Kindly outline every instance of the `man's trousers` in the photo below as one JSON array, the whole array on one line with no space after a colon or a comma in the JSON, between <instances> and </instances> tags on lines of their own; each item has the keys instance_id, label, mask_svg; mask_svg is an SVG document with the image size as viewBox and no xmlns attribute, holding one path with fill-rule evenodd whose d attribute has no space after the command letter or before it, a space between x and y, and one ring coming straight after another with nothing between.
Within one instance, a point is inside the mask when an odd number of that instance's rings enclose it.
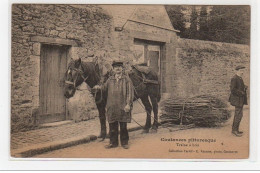
<instances>
[{"instance_id":1,"label":"man's trousers","mask_svg":"<svg viewBox=\"0 0 260 173\"><path fill-rule=\"evenodd\" d=\"M235 113L232 127L232 131L239 131L239 127L241 120L243 116L243 106L239 107L236 106L235 109Z\"/></svg>"},{"instance_id":2,"label":"man's trousers","mask_svg":"<svg viewBox=\"0 0 260 173\"><path fill-rule=\"evenodd\" d=\"M116 121L112 123L109 123L110 133L110 144L117 146L118 146L118 126L120 123L120 139L121 145L127 145L129 140L129 137L127 127L127 123L125 122L120 122Z\"/></svg>"}]
</instances>

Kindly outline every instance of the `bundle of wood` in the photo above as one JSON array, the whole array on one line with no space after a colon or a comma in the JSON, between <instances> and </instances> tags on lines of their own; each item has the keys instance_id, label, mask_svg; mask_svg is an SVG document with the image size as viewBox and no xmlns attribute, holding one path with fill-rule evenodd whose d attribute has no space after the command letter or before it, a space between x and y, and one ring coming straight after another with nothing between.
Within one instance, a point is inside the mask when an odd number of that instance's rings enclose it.
<instances>
[{"instance_id":1,"label":"bundle of wood","mask_svg":"<svg viewBox=\"0 0 260 173\"><path fill-rule=\"evenodd\" d=\"M227 110L227 105L219 99L213 96L205 95L199 95L201 96L196 96L189 98L171 98L164 100L161 104L162 109L162 113L160 117L161 121L168 124L195 124L196 126L207 127L211 127L218 126L230 118L230 111Z\"/></svg>"}]
</instances>

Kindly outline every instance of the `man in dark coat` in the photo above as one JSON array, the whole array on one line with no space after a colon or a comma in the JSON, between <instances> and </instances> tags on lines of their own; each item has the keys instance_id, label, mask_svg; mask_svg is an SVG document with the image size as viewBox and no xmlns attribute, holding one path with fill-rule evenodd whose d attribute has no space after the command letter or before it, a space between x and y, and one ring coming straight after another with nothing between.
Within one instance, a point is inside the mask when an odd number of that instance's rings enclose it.
<instances>
[{"instance_id":1,"label":"man in dark coat","mask_svg":"<svg viewBox=\"0 0 260 173\"><path fill-rule=\"evenodd\" d=\"M127 123L131 123L131 112L134 94L132 82L127 75L123 74L123 62L119 61L114 61L112 65L114 74L109 78L103 86L95 86L95 88L100 88L107 93L107 98L106 113L110 131L110 144L105 147L108 148L114 148L118 146L118 126L120 126L120 138L121 146L125 149L129 149L128 143L129 139L127 127Z\"/></svg>"},{"instance_id":2,"label":"man in dark coat","mask_svg":"<svg viewBox=\"0 0 260 173\"><path fill-rule=\"evenodd\" d=\"M242 78L244 71L245 67L243 66L238 66L234 69L236 70L236 75L231 79L231 83L230 87L231 93L229 98L229 102L230 102L232 106L235 106L235 113L232 128L232 132L235 136L239 137L242 136L243 132L241 131L239 131L239 127L241 120L243 116L243 105L247 105L247 96L246 92L247 88L244 83Z\"/></svg>"}]
</instances>

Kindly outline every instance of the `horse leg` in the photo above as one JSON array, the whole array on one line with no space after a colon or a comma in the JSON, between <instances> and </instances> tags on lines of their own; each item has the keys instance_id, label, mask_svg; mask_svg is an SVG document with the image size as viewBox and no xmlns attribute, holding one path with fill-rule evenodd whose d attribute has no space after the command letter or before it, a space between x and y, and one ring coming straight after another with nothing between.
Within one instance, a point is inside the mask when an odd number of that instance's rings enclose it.
<instances>
[{"instance_id":1,"label":"horse leg","mask_svg":"<svg viewBox=\"0 0 260 173\"><path fill-rule=\"evenodd\" d=\"M146 110L147 115L146 119L146 123L144 128L143 133L149 133L149 130L151 126L151 115L152 107L149 101L148 96L149 95L144 95L146 96L141 97L141 100Z\"/></svg>"},{"instance_id":2,"label":"horse leg","mask_svg":"<svg viewBox=\"0 0 260 173\"><path fill-rule=\"evenodd\" d=\"M152 104L154 116L154 121L152 127L152 129L155 133L157 131L158 127L158 104L157 97L153 96L150 96L150 97Z\"/></svg>"},{"instance_id":3,"label":"horse leg","mask_svg":"<svg viewBox=\"0 0 260 173\"><path fill-rule=\"evenodd\" d=\"M97 106L99 114L100 125L101 129L100 134L98 137L98 138L102 138L103 141L105 139L107 134L106 125L106 121L105 110L105 106L98 104Z\"/></svg>"}]
</instances>

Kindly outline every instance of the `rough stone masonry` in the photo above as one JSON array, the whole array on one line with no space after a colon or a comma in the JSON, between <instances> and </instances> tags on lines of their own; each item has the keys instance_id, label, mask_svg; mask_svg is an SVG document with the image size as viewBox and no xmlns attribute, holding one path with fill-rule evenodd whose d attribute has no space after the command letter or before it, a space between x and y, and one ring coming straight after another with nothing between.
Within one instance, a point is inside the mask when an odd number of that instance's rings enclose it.
<instances>
[{"instance_id":1,"label":"rough stone masonry","mask_svg":"<svg viewBox=\"0 0 260 173\"><path fill-rule=\"evenodd\" d=\"M59 38L73 40L79 43L81 47L73 47L71 51L73 59L79 58L85 58L89 52L94 52L97 54L101 54L106 52L111 49L112 46L109 37L111 29L111 17L99 7L94 5L87 5L83 6L79 5L69 5L17 4L12 4L12 33L11 72L12 70L11 87L11 123L12 131L27 129L33 126L33 113L39 108L39 85L40 63L40 43L31 41L31 36L41 36L51 38ZM89 99L91 94L86 90L79 94L83 102L89 104L85 104L76 110L77 112L95 109L94 103ZM86 117L76 117L76 119L88 119L91 115L85 113ZM71 100L71 106L73 109L73 100ZM74 116L78 115L73 114L73 110L69 110Z\"/></svg>"},{"instance_id":2,"label":"rough stone masonry","mask_svg":"<svg viewBox=\"0 0 260 173\"><path fill-rule=\"evenodd\" d=\"M180 39L178 45L176 63L176 74L172 74L175 81L172 84L172 92L174 96L179 97L192 97L198 95L203 95L203 94L216 96L221 99L225 102L228 102L230 91L230 83L231 79L235 74L235 66L243 64L246 68L246 72L243 77L246 85L250 86L250 48L248 45L234 44L227 43L206 41L198 40ZM250 90L248 90L248 97L250 94Z\"/></svg>"}]
</instances>

